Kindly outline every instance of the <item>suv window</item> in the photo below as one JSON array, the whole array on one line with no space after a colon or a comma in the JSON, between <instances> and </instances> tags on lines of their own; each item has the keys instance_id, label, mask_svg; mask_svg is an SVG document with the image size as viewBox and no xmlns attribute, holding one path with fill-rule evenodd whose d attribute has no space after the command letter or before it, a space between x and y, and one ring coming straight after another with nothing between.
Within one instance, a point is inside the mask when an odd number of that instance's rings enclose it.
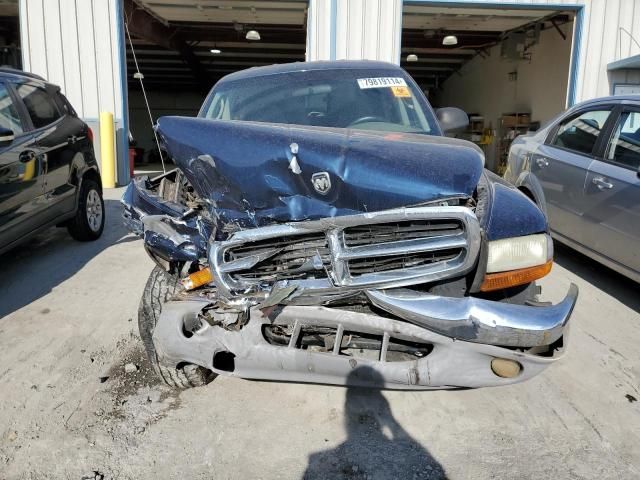
<instances>
[{"instance_id":1,"label":"suv window","mask_svg":"<svg viewBox=\"0 0 640 480\"><path fill-rule=\"evenodd\" d=\"M606 159L623 167L638 170L640 167L640 112L631 112L627 111L622 113L619 120L608 148Z\"/></svg>"},{"instance_id":2,"label":"suv window","mask_svg":"<svg viewBox=\"0 0 640 480\"><path fill-rule=\"evenodd\" d=\"M565 120L560 124L552 144L559 147L571 150L578 153L585 154L591 154L598 138L611 112L608 110L601 109L584 112Z\"/></svg>"},{"instance_id":3,"label":"suv window","mask_svg":"<svg viewBox=\"0 0 640 480\"><path fill-rule=\"evenodd\" d=\"M22 124L16 107L5 85L0 83L0 126L8 130L12 130L15 136L23 132Z\"/></svg>"},{"instance_id":4,"label":"suv window","mask_svg":"<svg viewBox=\"0 0 640 480\"><path fill-rule=\"evenodd\" d=\"M54 101L44 89L28 84L20 84L16 89L19 95L23 100L31 119L35 129L47 126L59 119L61 115Z\"/></svg>"}]
</instances>

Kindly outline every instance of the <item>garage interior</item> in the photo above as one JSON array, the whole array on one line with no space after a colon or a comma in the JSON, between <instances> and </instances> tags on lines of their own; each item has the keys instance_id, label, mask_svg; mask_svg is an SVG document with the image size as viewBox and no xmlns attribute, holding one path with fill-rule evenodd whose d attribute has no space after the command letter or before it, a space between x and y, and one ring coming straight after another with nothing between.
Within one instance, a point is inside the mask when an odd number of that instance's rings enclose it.
<instances>
[{"instance_id":1,"label":"garage interior","mask_svg":"<svg viewBox=\"0 0 640 480\"><path fill-rule=\"evenodd\" d=\"M425 3L417 5L404 3L403 12L402 51L401 65L413 76L435 107L454 106L464 110L470 115L470 124L467 130L455 135L475 142L484 150L488 168L499 173L503 173L509 146L515 136L535 129L566 108L575 12L555 9L511 9L452 7Z\"/></svg>"},{"instance_id":2,"label":"garage interior","mask_svg":"<svg viewBox=\"0 0 640 480\"><path fill-rule=\"evenodd\" d=\"M18 0L0 0L0 66L9 67L18 69L22 69L22 62L20 46L19 13Z\"/></svg>"},{"instance_id":3,"label":"garage interior","mask_svg":"<svg viewBox=\"0 0 640 480\"><path fill-rule=\"evenodd\" d=\"M130 130L136 144L136 165L155 164L159 161L149 117L137 72L136 61L144 77L143 81L154 122L158 117L166 115L195 115L207 93L217 80L230 73L252 67L305 60L308 0L273 1L213 0L183 1L166 0L124 0L125 21L132 41L127 40L128 95Z\"/></svg>"}]
</instances>

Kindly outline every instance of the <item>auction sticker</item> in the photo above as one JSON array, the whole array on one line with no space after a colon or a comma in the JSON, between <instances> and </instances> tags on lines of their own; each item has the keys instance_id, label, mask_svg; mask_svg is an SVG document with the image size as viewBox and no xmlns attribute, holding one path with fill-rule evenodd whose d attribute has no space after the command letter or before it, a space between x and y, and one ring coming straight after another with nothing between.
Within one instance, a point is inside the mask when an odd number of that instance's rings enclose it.
<instances>
[{"instance_id":1,"label":"auction sticker","mask_svg":"<svg viewBox=\"0 0 640 480\"><path fill-rule=\"evenodd\" d=\"M393 87L406 87L407 85L404 79L400 77L378 77L376 78L365 78L357 79L358 84L360 89L378 88Z\"/></svg>"},{"instance_id":2,"label":"auction sticker","mask_svg":"<svg viewBox=\"0 0 640 480\"><path fill-rule=\"evenodd\" d=\"M396 86L392 87L391 88L392 92L395 97L405 98L409 98L412 96L408 87L400 86L394 87Z\"/></svg>"}]
</instances>

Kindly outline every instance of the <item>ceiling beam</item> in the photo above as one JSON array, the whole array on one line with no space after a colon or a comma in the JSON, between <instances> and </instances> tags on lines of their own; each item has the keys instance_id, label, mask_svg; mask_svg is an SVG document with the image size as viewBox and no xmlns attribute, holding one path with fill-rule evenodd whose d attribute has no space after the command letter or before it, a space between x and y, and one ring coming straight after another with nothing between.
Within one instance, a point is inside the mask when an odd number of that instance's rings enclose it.
<instances>
[{"instance_id":1,"label":"ceiling beam","mask_svg":"<svg viewBox=\"0 0 640 480\"><path fill-rule=\"evenodd\" d=\"M176 51L180 54L185 63L189 66L197 83L204 88L209 88L211 84L211 80L207 71L202 65L199 59L185 40L175 27L166 25L161 22L144 8L137 4L135 0L124 0L124 6L125 20L130 33L135 36L147 40L152 43L165 48Z\"/></svg>"}]
</instances>

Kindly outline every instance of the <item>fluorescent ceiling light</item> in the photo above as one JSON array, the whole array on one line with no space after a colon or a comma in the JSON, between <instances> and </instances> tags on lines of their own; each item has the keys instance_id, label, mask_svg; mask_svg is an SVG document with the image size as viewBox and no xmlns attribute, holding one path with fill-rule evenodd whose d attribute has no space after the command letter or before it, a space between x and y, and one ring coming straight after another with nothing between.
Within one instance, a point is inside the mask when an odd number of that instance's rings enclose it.
<instances>
[{"instance_id":1,"label":"fluorescent ceiling light","mask_svg":"<svg viewBox=\"0 0 640 480\"><path fill-rule=\"evenodd\" d=\"M216 48L214 48L209 51L213 54L220 54L221 52L221 50Z\"/></svg>"},{"instance_id":2,"label":"fluorescent ceiling light","mask_svg":"<svg viewBox=\"0 0 640 480\"><path fill-rule=\"evenodd\" d=\"M255 40L257 41L261 39L259 32L255 30L249 30L246 35L246 39L249 40Z\"/></svg>"},{"instance_id":3,"label":"fluorescent ceiling light","mask_svg":"<svg viewBox=\"0 0 640 480\"><path fill-rule=\"evenodd\" d=\"M406 61L409 62L417 62L418 60L418 56L414 54L409 54L408 56L407 54Z\"/></svg>"},{"instance_id":4,"label":"fluorescent ceiling light","mask_svg":"<svg viewBox=\"0 0 640 480\"><path fill-rule=\"evenodd\" d=\"M448 35L446 36L445 36L442 42L443 45L456 45L458 44L458 40L456 36L454 35Z\"/></svg>"}]
</instances>

